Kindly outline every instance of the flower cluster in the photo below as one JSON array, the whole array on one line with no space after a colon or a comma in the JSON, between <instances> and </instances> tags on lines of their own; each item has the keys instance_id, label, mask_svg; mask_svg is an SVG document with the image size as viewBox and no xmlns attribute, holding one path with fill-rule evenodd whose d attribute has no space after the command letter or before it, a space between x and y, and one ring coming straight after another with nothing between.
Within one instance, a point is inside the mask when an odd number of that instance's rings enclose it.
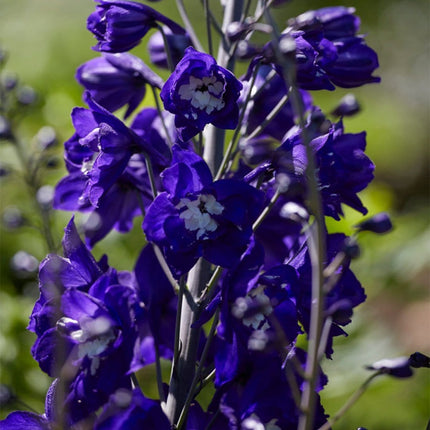
<instances>
[{"instance_id":1,"label":"flower cluster","mask_svg":"<svg viewBox=\"0 0 430 430\"><path fill-rule=\"evenodd\" d=\"M63 242L63 256L49 254L39 267L39 296L30 318L29 330L37 336L31 352L42 370L54 379L47 396L45 413L14 412L1 422L2 428L186 429L309 429L327 425L328 417L318 395L329 380L320 367L321 356L334 357L335 337L345 335L355 307L365 301L365 291L351 270L350 261L356 254L356 239L326 230L325 215L339 221L345 204L364 214L368 213L358 195L373 179L374 163L365 155L366 133L346 133L342 119L332 123L314 103L309 91L357 86L380 81L372 74L379 65L376 54L358 33L360 23L352 8L334 7L307 12L292 20L280 35L271 25L257 22L264 15L271 15L267 5L261 15L232 23L221 41L219 60L201 50L201 44L187 23L187 30L151 7L128 0L99 0L87 24L103 54L77 68L76 79L85 88L84 101L88 107L75 107L71 115L75 133L64 144L67 175L55 186L54 208L88 214L83 224L84 243L80 237L73 217L66 227ZM105 255L97 262L89 250L113 230L129 233L137 216L142 218L142 247L131 271L118 271L109 265ZM243 49L254 32L270 28L272 40L248 53L250 62L247 73L239 79L233 72L235 56L243 58ZM166 83L139 58L126 52L136 46L151 29L158 29L149 42L149 57L157 67L174 66ZM148 399L140 388L141 369L154 363L159 399ZM392 227L386 214L359 224L358 231L386 232ZM209 406L201 407L196 396L210 384L213 393ZM148 87L152 88L157 107L139 108ZM162 378L161 359L172 364L169 382ZM224 130L234 130L224 152ZM114 113L125 108L123 121ZM209 123L218 132L207 133Z\"/></svg>"}]
</instances>

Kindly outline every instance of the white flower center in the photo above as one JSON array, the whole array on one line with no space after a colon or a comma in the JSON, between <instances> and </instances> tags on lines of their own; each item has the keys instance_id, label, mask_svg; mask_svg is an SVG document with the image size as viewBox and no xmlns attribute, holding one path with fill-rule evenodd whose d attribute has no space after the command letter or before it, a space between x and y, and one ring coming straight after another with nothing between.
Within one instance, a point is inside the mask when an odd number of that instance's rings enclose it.
<instances>
[{"instance_id":1,"label":"white flower center","mask_svg":"<svg viewBox=\"0 0 430 430\"><path fill-rule=\"evenodd\" d=\"M179 89L179 94L182 99L191 101L191 105L196 109L205 110L207 114L211 114L214 110L218 111L223 108L225 104L221 97L224 89L224 85L221 81L217 81L216 76L204 77L200 79L190 76L189 84L182 85ZM197 118L197 114L193 114L193 119Z\"/></svg>"},{"instance_id":2,"label":"white flower center","mask_svg":"<svg viewBox=\"0 0 430 430\"><path fill-rule=\"evenodd\" d=\"M111 341L115 339L115 334L108 319L102 317L96 318L98 319L86 321L80 324L77 321L67 318L68 322L74 322L80 326L80 329L71 332L70 337L79 343L78 348L78 357L82 358L86 356L91 359L91 375L95 375L100 363L100 359L99 355L103 353L107 348Z\"/></svg>"},{"instance_id":3,"label":"white flower center","mask_svg":"<svg viewBox=\"0 0 430 430\"><path fill-rule=\"evenodd\" d=\"M191 200L187 198L182 198L176 208L179 209L187 208L180 213L180 218L184 220L186 228L191 231L197 231L196 239L199 239L206 234L207 231L211 232L216 230L219 224L210 215L217 215L221 214L224 208L221 204L217 202L214 196L209 194L204 196L204 194L199 196L196 200Z\"/></svg>"}]
</instances>

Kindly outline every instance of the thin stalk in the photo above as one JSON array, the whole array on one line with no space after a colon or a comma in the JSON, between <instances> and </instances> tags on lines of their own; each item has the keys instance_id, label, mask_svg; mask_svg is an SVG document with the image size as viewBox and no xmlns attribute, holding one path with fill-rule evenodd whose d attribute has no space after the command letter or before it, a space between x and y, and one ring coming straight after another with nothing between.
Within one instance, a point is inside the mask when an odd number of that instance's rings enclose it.
<instances>
[{"instance_id":1,"label":"thin stalk","mask_svg":"<svg viewBox=\"0 0 430 430\"><path fill-rule=\"evenodd\" d=\"M154 199L157 197L158 193L157 188L156 190L155 179L152 164L152 162L148 154L144 153L145 162L149 179L151 188L151 190Z\"/></svg>"},{"instance_id":2,"label":"thin stalk","mask_svg":"<svg viewBox=\"0 0 430 430\"><path fill-rule=\"evenodd\" d=\"M254 131L246 138L248 139L252 139L258 136L264 129L274 118L281 110L286 104L287 103L289 99L289 95L285 94L278 102L274 108L271 111L260 125L254 129Z\"/></svg>"},{"instance_id":3,"label":"thin stalk","mask_svg":"<svg viewBox=\"0 0 430 430\"><path fill-rule=\"evenodd\" d=\"M184 5L183 0L176 0L176 2L177 8L179 12L184 23L184 25L192 41L195 48L199 51L203 52L205 50L204 49L200 41L195 32L187 13Z\"/></svg>"},{"instance_id":4,"label":"thin stalk","mask_svg":"<svg viewBox=\"0 0 430 430\"><path fill-rule=\"evenodd\" d=\"M273 28L273 43L278 62L282 65L283 76L286 84L291 86L290 92L291 102L294 111L298 116L302 140L306 148L307 162L306 173L309 186L309 207L315 219L309 234L308 246L312 270L312 295L308 353L306 365L306 371L307 377L304 382L301 404L302 413L299 419L298 430L312 430L316 403L316 386L319 370L318 351L321 337L325 296L323 289L324 280L323 271L326 250L325 239L325 227L324 218L316 173L316 165L313 151L310 145L310 138L306 129L304 106L300 93L296 85L296 76L295 63L280 52L278 44L280 36L276 23L267 8L264 13L268 22Z\"/></svg>"},{"instance_id":5,"label":"thin stalk","mask_svg":"<svg viewBox=\"0 0 430 430\"><path fill-rule=\"evenodd\" d=\"M375 378L382 373L379 371L369 376L365 381L351 396L347 401L332 418L317 430L329 430L335 422L337 422L359 399L367 389L370 384Z\"/></svg>"},{"instance_id":6,"label":"thin stalk","mask_svg":"<svg viewBox=\"0 0 430 430\"><path fill-rule=\"evenodd\" d=\"M165 412L172 424L177 422L186 401L195 373L195 368L201 332L201 327L194 326L194 322L198 319L200 308L196 303L201 294L204 286L208 281L210 273L210 263L201 258L189 273L187 283L189 288L186 300L182 300L179 334L179 339L180 351L171 373L169 392L166 405Z\"/></svg>"},{"instance_id":7,"label":"thin stalk","mask_svg":"<svg viewBox=\"0 0 430 430\"><path fill-rule=\"evenodd\" d=\"M177 429L180 430L184 424L188 411L190 405L194 397L194 393L197 383L200 379L204 366L210 347L212 341L218 324L219 318L219 309L217 309L211 327L210 331L208 335L200 360L198 367L196 371L186 400L180 416L176 426Z\"/></svg>"},{"instance_id":8,"label":"thin stalk","mask_svg":"<svg viewBox=\"0 0 430 430\"><path fill-rule=\"evenodd\" d=\"M176 293L178 293L180 289L180 287L177 282L173 276L163 255L160 249L157 245L153 244L152 244L154 251L154 252L161 267L166 276L173 288Z\"/></svg>"},{"instance_id":9,"label":"thin stalk","mask_svg":"<svg viewBox=\"0 0 430 430\"><path fill-rule=\"evenodd\" d=\"M161 363L159 349L158 344L154 341L155 355L156 374L157 386L160 401L162 404L166 402L163 386L162 376Z\"/></svg>"},{"instance_id":10,"label":"thin stalk","mask_svg":"<svg viewBox=\"0 0 430 430\"><path fill-rule=\"evenodd\" d=\"M254 223L252 227L253 231L257 230L276 202L280 195L281 194L279 188L277 188L269 203L264 209L261 213L257 220Z\"/></svg>"},{"instance_id":11,"label":"thin stalk","mask_svg":"<svg viewBox=\"0 0 430 430\"><path fill-rule=\"evenodd\" d=\"M206 22L207 35L208 45L209 54L213 57L213 49L212 32L211 27L210 10L208 4L208 0L204 0L204 10Z\"/></svg>"},{"instance_id":12,"label":"thin stalk","mask_svg":"<svg viewBox=\"0 0 430 430\"><path fill-rule=\"evenodd\" d=\"M173 146L173 142L170 135L163 116L162 111L156 90L156 87L155 87L151 85L151 87L153 94L154 99L156 106L162 125L164 131L166 135L166 138L171 148Z\"/></svg>"},{"instance_id":13,"label":"thin stalk","mask_svg":"<svg viewBox=\"0 0 430 430\"><path fill-rule=\"evenodd\" d=\"M212 297L212 293L215 289L214 288L221 274L224 269L220 266L217 266L215 270L212 275L211 279L208 282L199 299L198 298L198 303L203 305L204 306L210 301Z\"/></svg>"},{"instance_id":14,"label":"thin stalk","mask_svg":"<svg viewBox=\"0 0 430 430\"><path fill-rule=\"evenodd\" d=\"M51 221L51 209L43 207L37 200L36 196L37 192L41 185L35 173L37 169L34 168L31 157L26 157L26 151L21 142L15 135L11 134L9 139L13 146L21 164L24 178L28 190L35 205L40 218L42 235L46 243L47 248L49 253L56 253L57 249L50 225Z\"/></svg>"},{"instance_id":15,"label":"thin stalk","mask_svg":"<svg viewBox=\"0 0 430 430\"><path fill-rule=\"evenodd\" d=\"M232 138L230 142L224 155L223 159L216 175L215 180L219 180L225 172L227 165L231 157L234 147L236 146L237 140L239 136L242 123L246 110L248 104L251 98L252 89L255 83L256 78L258 73L259 64L257 64L253 72L249 89L244 103L241 109L238 122L238 125L235 130Z\"/></svg>"},{"instance_id":16,"label":"thin stalk","mask_svg":"<svg viewBox=\"0 0 430 430\"><path fill-rule=\"evenodd\" d=\"M168 43L166 35L164 30L162 26L158 24L158 28L162 36L165 49L167 57L167 61L168 67L170 71L173 71L175 67L172 58L172 56L169 44Z\"/></svg>"}]
</instances>

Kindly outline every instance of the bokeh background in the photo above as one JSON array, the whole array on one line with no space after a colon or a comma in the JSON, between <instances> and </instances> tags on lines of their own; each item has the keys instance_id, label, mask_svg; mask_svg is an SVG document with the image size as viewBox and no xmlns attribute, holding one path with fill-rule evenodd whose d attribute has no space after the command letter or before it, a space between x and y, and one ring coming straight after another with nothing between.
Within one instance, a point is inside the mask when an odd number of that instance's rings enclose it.
<instances>
[{"instance_id":1,"label":"bokeh background","mask_svg":"<svg viewBox=\"0 0 430 430\"><path fill-rule=\"evenodd\" d=\"M366 0L345 2L314 0L292 1L275 12L281 28L287 19L310 9L339 4L355 7L362 20L361 32L367 35L367 43L379 53L381 83L352 90L364 109L356 117L345 120L346 133L367 130L368 154L376 164L376 179L361 196L371 215L383 211L390 212L395 228L392 233L382 236L363 234L360 239L362 254L352 267L366 289L368 300L356 310L353 322L348 328L349 337L336 340L334 359L323 364L330 382L322 397L325 407L331 414L336 411L367 376L364 366L380 359L405 355L418 351L430 354L430 253L429 158L430 96L429 39L430 5L424 0ZM19 134L28 151L38 151L37 133L44 126L52 126L57 133L59 145L49 151L54 160L44 171L41 184L53 186L65 173L62 161L62 144L73 132L69 113L75 105L82 105L82 90L73 78L77 66L99 54L91 50L95 40L85 27L86 17L95 9L92 0L0 0L0 48L9 54L2 77L17 76L19 85L30 85L38 94L36 106L26 112L20 123ZM9 399L4 387L0 388L1 418L14 409L25 409L20 400L42 413L45 393L50 381L39 369L29 353L35 337L25 329L33 304L38 295L36 271L38 263L48 252L42 235L31 225L13 228L13 217L20 213L32 224L39 224L33 200L20 174L13 172L0 178L0 211L3 222L0 228L0 381L14 391L15 399ZM384 377L377 379L352 410L333 428L338 429L354 429L360 426L375 430L424 430L430 415L430 372L419 368L412 379L401 380ZM94 251L96 257L108 252L111 264L119 269L131 269L142 241L137 218L134 231L124 237L112 232ZM316 103L329 113L346 91L313 93ZM346 218L340 222L330 222L330 230L352 233L352 226L362 219L361 215L346 209ZM0 142L0 165L20 169L19 161L11 145ZM52 224L55 240L59 244L63 229L71 213L55 213ZM186 0L185 4L196 19L198 32L205 38L199 0ZM174 0L165 0L154 5L170 17L178 19ZM132 52L147 59L145 42ZM219 12L219 0L210 0L209 4ZM148 96L143 103L151 104Z\"/></svg>"}]
</instances>

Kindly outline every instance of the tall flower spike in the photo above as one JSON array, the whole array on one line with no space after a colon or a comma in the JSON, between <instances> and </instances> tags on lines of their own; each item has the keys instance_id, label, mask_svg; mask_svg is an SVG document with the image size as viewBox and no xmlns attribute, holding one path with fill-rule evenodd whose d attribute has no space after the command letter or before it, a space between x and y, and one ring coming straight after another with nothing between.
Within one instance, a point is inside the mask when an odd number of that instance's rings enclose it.
<instances>
[{"instance_id":1,"label":"tall flower spike","mask_svg":"<svg viewBox=\"0 0 430 430\"><path fill-rule=\"evenodd\" d=\"M196 51L193 47L188 47L183 58L178 64L162 89L160 95L164 105L165 109L175 114L175 123L180 137L184 142L203 130L206 124L210 123L222 129L233 129L237 127L238 121L238 106L237 102L242 86L231 72L218 65L212 56Z\"/></svg>"}]
</instances>

